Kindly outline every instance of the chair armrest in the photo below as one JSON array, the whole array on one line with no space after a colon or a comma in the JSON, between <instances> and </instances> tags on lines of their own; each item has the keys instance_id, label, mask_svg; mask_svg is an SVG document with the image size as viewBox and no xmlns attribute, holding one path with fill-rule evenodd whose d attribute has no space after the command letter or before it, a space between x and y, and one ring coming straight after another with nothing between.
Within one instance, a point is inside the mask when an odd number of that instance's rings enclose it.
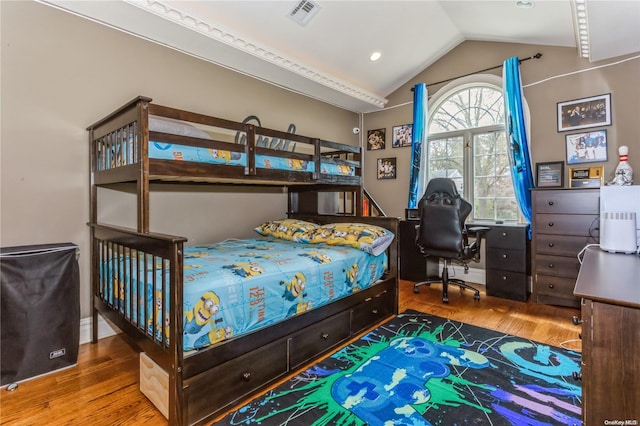
<instances>
[{"instance_id":1,"label":"chair armrest","mask_svg":"<svg viewBox=\"0 0 640 426\"><path fill-rule=\"evenodd\" d=\"M476 243L476 251L473 257L477 260L481 259L480 258L481 243L485 232L489 231L491 228L483 226L475 226L467 228L467 233L475 233Z\"/></svg>"}]
</instances>

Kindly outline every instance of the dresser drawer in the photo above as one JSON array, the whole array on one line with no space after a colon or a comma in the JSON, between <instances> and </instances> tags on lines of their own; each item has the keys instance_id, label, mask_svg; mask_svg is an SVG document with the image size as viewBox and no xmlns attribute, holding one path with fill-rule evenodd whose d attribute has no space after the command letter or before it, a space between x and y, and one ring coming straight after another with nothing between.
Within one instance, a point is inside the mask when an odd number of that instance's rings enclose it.
<instances>
[{"instance_id":1,"label":"dresser drawer","mask_svg":"<svg viewBox=\"0 0 640 426\"><path fill-rule=\"evenodd\" d=\"M599 190L595 189L589 189L585 190L562 190L554 191L542 190L533 192L536 213L582 214L595 213L599 212Z\"/></svg>"},{"instance_id":2,"label":"dresser drawer","mask_svg":"<svg viewBox=\"0 0 640 426\"><path fill-rule=\"evenodd\" d=\"M575 298L573 292L575 287L576 279L545 275L541 274L536 274L536 294L541 295L564 298Z\"/></svg>"},{"instance_id":3,"label":"dresser drawer","mask_svg":"<svg viewBox=\"0 0 640 426\"><path fill-rule=\"evenodd\" d=\"M564 256L576 256L586 245L595 243L595 241L592 237L586 236L568 236L553 234L536 234L535 250L537 254L544 254Z\"/></svg>"},{"instance_id":4,"label":"dresser drawer","mask_svg":"<svg viewBox=\"0 0 640 426\"><path fill-rule=\"evenodd\" d=\"M580 264L577 257L551 256L546 255L536 255L535 260L535 273L540 274L572 278L575 280L579 272Z\"/></svg>"},{"instance_id":5,"label":"dresser drawer","mask_svg":"<svg viewBox=\"0 0 640 426\"><path fill-rule=\"evenodd\" d=\"M285 375L288 371L287 358L287 339L283 339L266 345L259 349L226 362L215 368L206 371L190 379L184 381L186 406L184 410L190 414L188 424L192 424L211 412L211 407L223 407L230 402L237 402L246 395Z\"/></svg>"},{"instance_id":6,"label":"dresser drawer","mask_svg":"<svg viewBox=\"0 0 640 426\"><path fill-rule=\"evenodd\" d=\"M486 246L493 248L518 249L522 250L524 248L527 237L527 227L519 226L492 226L490 231L486 232Z\"/></svg>"},{"instance_id":7,"label":"dresser drawer","mask_svg":"<svg viewBox=\"0 0 640 426\"><path fill-rule=\"evenodd\" d=\"M350 336L350 312L346 311L333 316L322 321L306 329L302 332L296 334L290 339L289 346L289 357L291 370L307 362L322 353L332 348L336 345Z\"/></svg>"},{"instance_id":8,"label":"dresser drawer","mask_svg":"<svg viewBox=\"0 0 640 426\"><path fill-rule=\"evenodd\" d=\"M513 300L526 301L528 292L528 284L527 275L524 273L492 269L487 269L486 274L486 294L489 296L493 296L505 298Z\"/></svg>"},{"instance_id":9,"label":"dresser drawer","mask_svg":"<svg viewBox=\"0 0 640 426\"><path fill-rule=\"evenodd\" d=\"M590 230L598 228L598 224L599 214L570 215L546 214L536 214L534 218L536 238L539 238L539 234L552 234L582 236L589 235Z\"/></svg>"},{"instance_id":10,"label":"dresser drawer","mask_svg":"<svg viewBox=\"0 0 640 426\"><path fill-rule=\"evenodd\" d=\"M351 333L356 334L372 326L387 317L393 314L394 296L393 292L385 289L385 290L373 297L366 300L362 303L357 305L353 308L351 320Z\"/></svg>"},{"instance_id":11,"label":"dresser drawer","mask_svg":"<svg viewBox=\"0 0 640 426\"><path fill-rule=\"evenodd\" d=\"M486 264L488 269L498 269L515 272L521 272L525 273L527 269L526 266L526 251L522 250L516 250L497 248L492 248L491 250L487 250L486 255Z\"/></svg>"}]
</instances>

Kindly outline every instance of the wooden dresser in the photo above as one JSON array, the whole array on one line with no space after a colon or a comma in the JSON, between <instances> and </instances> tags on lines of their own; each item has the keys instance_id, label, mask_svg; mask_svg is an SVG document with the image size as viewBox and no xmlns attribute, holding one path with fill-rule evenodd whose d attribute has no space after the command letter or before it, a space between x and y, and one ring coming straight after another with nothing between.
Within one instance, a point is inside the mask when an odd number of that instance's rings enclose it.
<instances>
[{"instance_id":1,"label":"wooden dresser","mask_svg":"<svg viewBox=\"0 0 640 426\"><path fill-rule=\"evenodd\" d=\"M584 425L640 425L640 278L640 257L633 254L610 254L596 247L591 247L586 250L575 288L575 295L582 298L581 316L582 322L582 366L581 370L582 390L582 412Z\"/></svg>"},{"instance_id":2,"label":"wooden dresser","mask_svg":"<svg viewBox=\"0 0 640 426\"><path fill-rule=\"evenodd\" d=\"M533 237L532 241L533 261L533 301L539 303L576 307L580 305L579 299L574 296L573 292L580 265L576 255L587 245L598 243L599 213L599 189L573 189L543 190L532 190L533 217L532 222Z\"/></svg>"}]
</instances>

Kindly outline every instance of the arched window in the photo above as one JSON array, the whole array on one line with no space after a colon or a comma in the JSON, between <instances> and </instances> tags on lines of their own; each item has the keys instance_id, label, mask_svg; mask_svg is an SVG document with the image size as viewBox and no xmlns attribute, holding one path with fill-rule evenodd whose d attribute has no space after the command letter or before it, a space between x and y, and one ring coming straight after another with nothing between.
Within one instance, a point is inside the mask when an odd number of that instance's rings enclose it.
<instances>
[{"instance_id":1,"label":"arched window","mask_svg":"<svg viewBox=\"0 0 640 426\"><path fill-rule=\"evenodd\" d=\"M509 163L507 139L504 126L504 106L501 86L483 82L469 82L461 84L454 82L437 92L431 99L427 147L426 180L437 177L448 177L454 179L462 196L473 204L473 220L518 220L518 207L514 192Z\"/></svg>"}]
</instances>

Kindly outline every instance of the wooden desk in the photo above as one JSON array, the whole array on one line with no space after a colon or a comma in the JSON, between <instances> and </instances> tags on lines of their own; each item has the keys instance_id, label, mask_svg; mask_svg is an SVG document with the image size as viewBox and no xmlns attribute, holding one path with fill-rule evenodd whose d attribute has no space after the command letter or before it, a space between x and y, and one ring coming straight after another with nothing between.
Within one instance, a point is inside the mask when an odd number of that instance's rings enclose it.
<instances>
[{"instance_id":1,"label":"wooden desk","mask_svg":"<svg viewBox=\"0 0 640 426\"><path fill-rule=\"evenodd\" d=\"M640 257L635 255L615 254L608 253L596 247L591 247L586 250L573 294L582 298L582 374L583 404L582 409L584 426L610 424L640 424Z\"/></svg>"}]
</instances>

